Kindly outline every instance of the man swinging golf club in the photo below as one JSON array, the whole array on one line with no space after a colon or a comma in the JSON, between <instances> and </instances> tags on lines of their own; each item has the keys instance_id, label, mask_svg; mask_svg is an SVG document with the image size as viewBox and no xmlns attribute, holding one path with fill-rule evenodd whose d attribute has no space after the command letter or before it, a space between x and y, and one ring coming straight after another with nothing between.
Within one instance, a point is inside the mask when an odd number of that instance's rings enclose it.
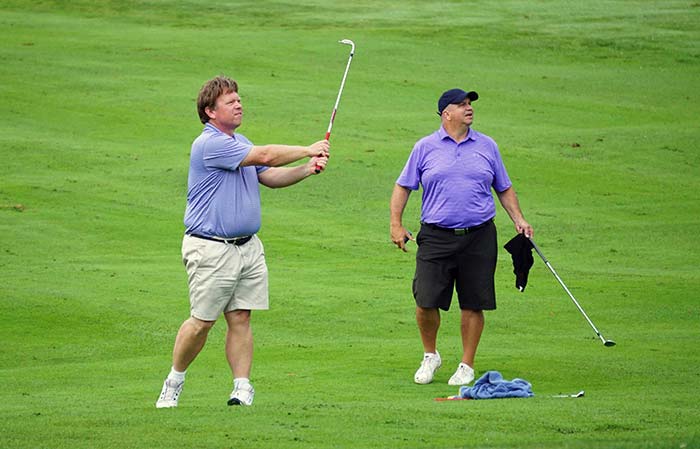
<instances>
[{"instance_id":1,"label":"man swinging golf club","mask_svg":"<svg viewBox=\"0 0 700 449\"><path fill-rule=\"evenodd\" d=\"M438 102L438 114L441 119L441 128L416 143L394 187L390 204L392 242L405 252L408 240L414 238L402 223L402 216L411 191L423 188L420 232L416 240L418 245L413 291L416 304L416 318L424 350L424 357L414 377L416 384L432 383L435 372L443 364L437 348L437 335L440 324L440 309L448 311L455 286L461 311L461 334L463 350L459 364L448 385L465 385L474 379L474 359L484 326L484 310L496 309L494 279L497 257L497 235L493 220L496 210L491 191L495 190L500 202L514 223L517 232L532 237L533 229L523 216L519 203L494 139L472 129L473 115L472 103L479 98L477 92L452 89L443 93Z\"/></svg>"},{"instance_id":2,"label":"man swinging golf club","mask_svg":"<svg viewBox=\"0 0 700 449\"><path fill-rule=\"evenodd\" d=\"M204 83L197 100L198 115L205 128L192 144L188 182L187 204L184 221L186 229L182 244L182 257L188 274L191 316L183 322L177 334L173 350L171 371L165 380L155 407L160 408L176 407L184 384L186 370L202 350L210 330L223 313L227 326L225 351L234 380L233 390L228 401L229 405L252 405L254 390L250 380L253 352L253 337L251 325L251 311L268 309L268 272L262 243L256 234L261 226L259 183L271 188L287 187L325 169L329 154L329 142L323 139L308 146L271 145L254 145L235 130L241 125L243 110L236 81L220 76ZM291 167L282 166L305 159L306 163Z\"/></svg>"}]
</instances>

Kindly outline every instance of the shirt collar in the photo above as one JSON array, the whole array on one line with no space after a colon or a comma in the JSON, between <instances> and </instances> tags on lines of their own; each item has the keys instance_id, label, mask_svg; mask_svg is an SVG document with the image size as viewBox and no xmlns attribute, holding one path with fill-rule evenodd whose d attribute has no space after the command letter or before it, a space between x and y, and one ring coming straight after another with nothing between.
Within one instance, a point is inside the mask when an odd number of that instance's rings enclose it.
<instances>
[{"instance_id":1,"label":"shirt collar","mask_svg":"<svg viewBox=\"0 0 700 449\"><path fill-rule=\"evenodd\" d=\"M210 131L216 132L219 133L223 133L218 128L209 122L206 122L204 128Z\"/></svg>"},{"instance_id":2,"label":"shirt collar","mask_svg":"<svg viewBox=\"0 0 700 449\"><path fill-rule=\"evenodd\" d=\"M443 126L441 125L440 129L438 131L438 135L441 140L443 140L447 138L453 141L455 140L447 133ZM468 131L467 135L464 141L462 142L469 140L476 141L476 133L473 129L469 128Z\"/></svg>"},{"instance_id":3,"label":"shirt collar","mask_svg":"<svg viewBox=\"0 0 700 449\"><path fill-rule=\"evenodd\" d=\"M236 137L235 131L233 135L229 135L225 133L215 126L209 122L206 122L204 127L205 131L207 129L214 132L223 134L229 137L236 138L235 135Z\"/></svg>"}]
</instances>

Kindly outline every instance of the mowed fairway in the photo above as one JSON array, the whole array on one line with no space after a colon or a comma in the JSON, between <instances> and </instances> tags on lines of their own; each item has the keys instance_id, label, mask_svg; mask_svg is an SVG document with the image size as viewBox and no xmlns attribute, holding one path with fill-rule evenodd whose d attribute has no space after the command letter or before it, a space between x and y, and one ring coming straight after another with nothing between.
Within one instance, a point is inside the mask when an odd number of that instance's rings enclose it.
<instances>
[{"instance_id":1,"label":"mowed fairway","mask_svg":"<svg viewBox=\"0 0 700 449\"><path fill-rule=\"evenodd\" d=\"M700 448L700 305L700 199L700 4L696 1L375 1L337 2L320 0L223 2L187 1L3 1L0 10L0 448L432 448ZM446 383L459 361L458 310L444 314L439 347L444 363L433 384L419 387L411 380L422 355L411 296L415 244L406 255L390 243L388 203L391 189L415 141L440 126L435 111L439 93L455 86L479 91L474 128L496 138L538 244L603 334L618 344L606 349L540 260L536 259L525 293L515 290L510 257L502 248L497 273L498 311L489 313L475 368L478 376L491 369L532 382L535 398L438 402L432 399L458 393ZM186 278L180 255L190 143L201 129L193 103L202 82L222 72L238 80L246 114L240 132L256 143L308 144L323 138L348 54L341 38L351 38L358 46L333 129L331 161L325 174L288 189L263 191L263 238L270 271L271 311L253 314L256 349L252 378L257 393L253 408L226 407L231 381L223 350L224 323L216 324L205 349L190 369L178 409L156 410L154 404L168 370L175 332L189 311ZM413 194L404 218L408 229L419 230L420 193ZM515 234L507 215L500 207L496 218L501 246ZM582 390L587 394L578 400L551 397Z\"/></svg>"}]
</instances>

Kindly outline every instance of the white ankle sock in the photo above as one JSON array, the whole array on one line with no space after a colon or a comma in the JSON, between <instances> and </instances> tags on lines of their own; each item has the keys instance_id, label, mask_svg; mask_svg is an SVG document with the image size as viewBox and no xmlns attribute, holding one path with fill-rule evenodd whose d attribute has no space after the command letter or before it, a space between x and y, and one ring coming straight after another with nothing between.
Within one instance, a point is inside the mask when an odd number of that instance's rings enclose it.
<instances>
[{"instance_id":1,"label":"white ankle sock","mask_svg":"<svg viewBox=\"0 0 700 449\"><path fill-rule=\"evenodd\" d=\"M185 378L186 371L181 372L177 371L172 367L170 372L167 378L177 382L178 383L184 382Z\"/></svg>"},{"instance_id":2,"label":"white ankle sock","mask_svg":"<svg viewBox=\"0 0 700 449\"><path fill-rule=\"evenodd\" d=\"M249 384L250 382L249 378L235 378L234 381L234 388L239 386L240 385Z\"/></svg>"}]
</instances>

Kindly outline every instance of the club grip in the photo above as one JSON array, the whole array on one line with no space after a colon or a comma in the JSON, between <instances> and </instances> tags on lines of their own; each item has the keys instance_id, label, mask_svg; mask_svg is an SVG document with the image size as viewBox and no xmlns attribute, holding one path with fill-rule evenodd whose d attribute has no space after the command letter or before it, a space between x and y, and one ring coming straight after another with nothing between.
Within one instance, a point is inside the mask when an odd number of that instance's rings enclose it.
<instances>
[{"instance_id":1,"label":"club grip","mask_svg":"<svg viewBox=\"0 0 700 449\"><path fill-rule=\"evenodd\" d=\"M314 171L317 174L321 172L321 167L318 165L317 165ZM331 132L329 131L327 131L325 135L325 140L329 140Z\"/></svg>"}]
</instances>

